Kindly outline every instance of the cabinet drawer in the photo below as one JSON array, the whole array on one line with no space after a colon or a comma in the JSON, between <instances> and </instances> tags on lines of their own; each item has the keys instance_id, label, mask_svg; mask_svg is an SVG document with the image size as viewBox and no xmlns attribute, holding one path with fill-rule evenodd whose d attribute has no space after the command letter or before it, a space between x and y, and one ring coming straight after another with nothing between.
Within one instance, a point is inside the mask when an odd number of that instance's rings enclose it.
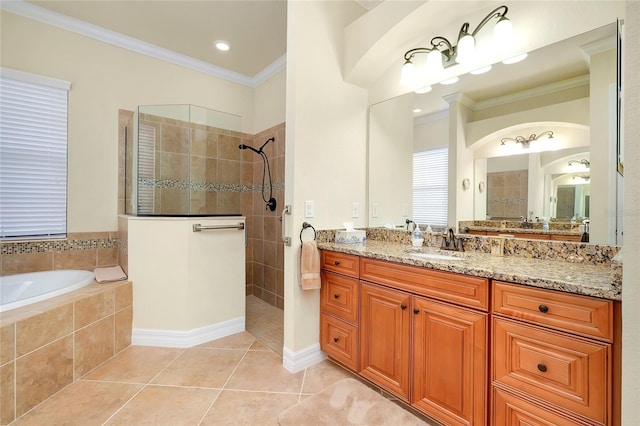
<instances>
[{"instance_id":1,"label":"cabinet drawer","mask_svg":"<svg viewBox=\"0 0 640 426\"><path fill-rule=\"evenodd\" d=\"M321 253L321 268L356 278L358 277L358 256L323 250Z\"/></svg>"},{"instance_id":2,"label":"cabinet drawer","mask_svg":"<svg viewBox=\"0 0 640 426\"><path fill-rule=\"evenodd\" d=\"M493 312L522 320L534 322L539 325L547 326L574 333L605 340L611 342L613 338L613 305L612 301L585 296L571 294L550 290L540 289L494 281L493 286Z\"/></svg>"},{"instance_id":3,"label":"cabinet drawer","mask_svg":"<svg viewBox=\"0 0 640 426\"><path fill-rule=\"evenodd\" d=\"M607 391L611 377L611 348L609 344L592 341L498 318L493 319L493 361L492 376L493 380L602 423L606 423L610 412L610 397Z\"/></svg>"},{"instance_id":4,"label":"cabinet drawer","mask_svg":"<svg viewBox=\"0 0 640 426\"><path fill-rule=\"evenodd\" d=\"M462 275L454 273L431 270L426 268L419 267L366 258L360 258L360 279L391 286L417 294L465 306L484 310L488 310L488 279Z\"/></svg>"},{"instance_id":5,"label":"cabinet drawer","mask_svg":"<svg viewBox=\"0 0 640 426\"><path fill-rule=\"evenodd\" d=\"M491 424L494 426L539 426L562 425L587 424L573 419L567 418L524 400L500 389L494 388L492 398L493 412Z\"/></svg>"},{"instance_id":6,"label":"cabinet drawer","mask_svg":"<svg viewBox=\"0 0 640 426\"><path fill-rule=\"evenodd\" d=\"M356 326L346 323L331 316L322 314L321 319L320 341L322 350L330 357L334 359L353 371L357 371L358 353L357 355L358 330Z\"/></svg>"},{"instance_id":7,"label":"cabinet drawer","mask_svg":"<svg viewBox=\"0 0 640 426\"><path fill-rule=\"evenodd\" d=\"M321 274L322 284L320 293L321 301L321 309L323 312L330 313L346 321L353 323L357 322L358 296L358 280L354 278L350 278L322 270Z\"/></svg>"}]
</instances>

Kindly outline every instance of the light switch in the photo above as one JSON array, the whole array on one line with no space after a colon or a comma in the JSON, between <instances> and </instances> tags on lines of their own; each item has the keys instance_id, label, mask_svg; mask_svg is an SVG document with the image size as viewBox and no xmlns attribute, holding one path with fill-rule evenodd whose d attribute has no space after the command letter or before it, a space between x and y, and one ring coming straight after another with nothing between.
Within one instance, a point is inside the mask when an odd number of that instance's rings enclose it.
<instances>
[{"instance_id":1,"label":"light switch","mask_svg":"<svg viewBox=\"0 0 640 426\"><path fill-rule=\"evenodd\" d=\"M354 202L352 205L352 218L359 218L359 203Z\"/></svg>"},{"instance_id":2,"label":"light switch","mask_svg":"<svg viewBox=\"0 0 640 426\"><path fill-rule=\"evenodd\" d=\"M314 203L312 200L309 200L305 201L305 217L308 218L313 218L314 216Z\"/></svg>"},{"instance_id":3,"label":"light switch","mask_svg":"<svg viewBox=\"0 0 640 426\"><path fill-rule=\"evenodd\" d=\"M377 218L378 216L378 204L376 203L372 203L371 208L371 215L373 218Z\"/></svg>"}]
</instances>

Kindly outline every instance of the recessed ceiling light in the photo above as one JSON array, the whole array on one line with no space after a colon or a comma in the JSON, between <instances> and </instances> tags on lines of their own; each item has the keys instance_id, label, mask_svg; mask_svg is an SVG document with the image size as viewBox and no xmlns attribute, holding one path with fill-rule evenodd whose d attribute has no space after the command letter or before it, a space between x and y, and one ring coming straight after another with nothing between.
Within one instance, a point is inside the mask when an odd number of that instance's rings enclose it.
<instances>
[{"instance_id":1,"label":"recessed ceiling light","mask_svg":"<svg viewBox=\"0 0 640 426\"><path fill-rule=\"evenodd\" d=\"M430 92L432 89L432 87L430 86L427 86L423 87L414 91L414 93L418 94L422 94Z\"/></svg>"},{"instance_id":2,"label":"recessed ceiling light","mask_svg":"<svg viewBox=\"0 0 640 426\"><path fill-rule=\"evenodd\" d=\"M453 84L459 81L459 77L455 77L445 80L441 81L440 84L447 85Z\"/></svg>"},{"instance_id":3,"label":"recessed ceiling light","mask_svg":"<svg viewBox=\"0 0 640 426\"><path fill-rule=\"evenodd\" d=\"M492 68L491 64L480 68L470 72L470 74L474 75L478 75L483 74L491 70Z\"/></svg>"},{"instance_id":4,"label":"recessed ceiling light","mask_svg":"<svg viewBox=\"0 0 640 426\"><path fill-rule=\"evenodd\" d=\"M219 40L215 42L215 47L219 50L224 51L228 51L230 48L229 44L225 41Z\"/></svg>"},{"instance_id":5,"label":"recessed ceiling light","mask_svg":"<svg viewBox=\"0 0 640 426\"><path fill-rule=\"evenodd\" d=\"M501 61L505 64L513 64L519 62L523 60L528 56L527 53L526 53Z\"/></svg>"},{"instance_id":6,"label":"recessed ceiling light","mask_svg":"<svg viewBox=\"0 0 640 426\"><path fill-rule=\"evenodd\" d=\"M422 111L422 109L420 108L417 108L413 109L413 111L414 113L418 113Z\"/></svg>"}]
</instances>

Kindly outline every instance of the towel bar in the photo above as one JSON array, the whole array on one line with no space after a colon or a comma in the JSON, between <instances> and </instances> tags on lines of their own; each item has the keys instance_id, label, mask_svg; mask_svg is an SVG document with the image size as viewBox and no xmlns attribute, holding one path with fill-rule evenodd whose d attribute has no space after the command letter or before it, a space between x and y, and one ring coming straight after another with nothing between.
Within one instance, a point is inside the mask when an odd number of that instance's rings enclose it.
<instances>
[{"instance_id":1,"label":"towel bar","mask_svg":"<svg viewBox=\"0 0 640 426\"><path fill-rule=\"evenodd\" d=\"M314 233L314 241L316 238L316 231L314 227L310 224L307 222L303 222L301 231L300 232L300 238L301 244L303 243L302 236L303 231L308 228L309 228L313 229Z\"/></svg>"},{"instance_id":2,"label":"towel bar","mask_svg":"<svg viewBox=\"0 0 640 426\"><path fill-rule=\"evenodd\" d=\"M208 230L234 229L242 230L245 229L245 223L241 222L235 225L209 225L193 224L192 228L194 232L198 232Z\"/></svg>"}]
</instances>

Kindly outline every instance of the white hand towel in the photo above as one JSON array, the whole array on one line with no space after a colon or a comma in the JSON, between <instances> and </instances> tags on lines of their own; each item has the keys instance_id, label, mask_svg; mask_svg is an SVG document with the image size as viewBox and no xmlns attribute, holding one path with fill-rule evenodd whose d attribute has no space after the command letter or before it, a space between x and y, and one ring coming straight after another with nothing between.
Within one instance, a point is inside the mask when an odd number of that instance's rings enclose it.
<instances>
[{"instance_id":1,"label":"white hand towel","mask_svg":"<svg viewBox=\"0 0 640 426\"><path fill-rule=\"evenodd\" d=\"M309 241L302 244L300 259L300 280L299 285L305 290L320 289L321 285L320 270L320 255L317 246L316 241Z\"/></svg>"},{"instance_id":2,"label":"white hand towel","mask_svg":"<svg viewBox=\"0 0 640 426\"><path fill-rule=\"evenodd\" d=\"M99 283L111 282L118 281L126 280L127 276L121 268L120 266L111 266L113 267L96 268L94 271L95 276L95 280Z\"/></svg>"}]
</instances>

